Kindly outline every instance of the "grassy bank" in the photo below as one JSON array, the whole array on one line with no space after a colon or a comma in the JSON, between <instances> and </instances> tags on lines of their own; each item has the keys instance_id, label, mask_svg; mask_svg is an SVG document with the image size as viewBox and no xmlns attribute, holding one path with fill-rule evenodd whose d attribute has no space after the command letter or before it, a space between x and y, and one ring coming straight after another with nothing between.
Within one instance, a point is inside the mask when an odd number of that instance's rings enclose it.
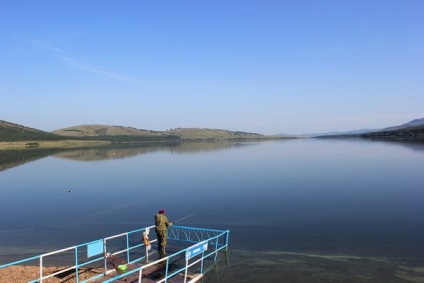
<instances>
[{"instance_id":1,"label":"grassy bank","mask_svg":"<svg viewBox=\"0 0 424 283\"><path fill-rule=\"evenodd\" d=\"M44 148L42 149L51 148L75 148L88 147L97 146L110 145L111 143L110 141L106 141L84 140L60 140L56 141L27 141L5 142L0 142L0 150L21 150L31 148ZM30 143L31 147L28 146Z\"/></svg>"}]
</instances>

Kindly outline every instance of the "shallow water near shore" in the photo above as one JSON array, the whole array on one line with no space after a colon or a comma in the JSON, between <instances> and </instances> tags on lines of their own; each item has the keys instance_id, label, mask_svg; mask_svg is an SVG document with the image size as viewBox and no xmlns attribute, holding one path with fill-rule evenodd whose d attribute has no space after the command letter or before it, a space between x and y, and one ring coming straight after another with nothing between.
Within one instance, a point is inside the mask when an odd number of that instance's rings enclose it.
<instances>
[{"instance_id":1,"label":"shallow water near shore","mask_svg":"<svg viewBox=\"0 0 424 283\"><path fill-rule=\"evenodd\" d=\"M424 282L424 207L422 203L424 196L424 143L414 143L373 141L360 139L297 139L292 140L260 142L192 143L173 145L120 147L44 152L37 158L36 150L29 152L0 153L4 156L13 156L0 173L0 215L7 216L0 219L0 265L11 260L62 248L150 225L158 209L165 209L171 221L196 213L181 224L189 226L224 229L230 229L229 266L218 276L210 276L210 282L276 282L285 279L289 282Z\"/></svg>"}]
</instances>

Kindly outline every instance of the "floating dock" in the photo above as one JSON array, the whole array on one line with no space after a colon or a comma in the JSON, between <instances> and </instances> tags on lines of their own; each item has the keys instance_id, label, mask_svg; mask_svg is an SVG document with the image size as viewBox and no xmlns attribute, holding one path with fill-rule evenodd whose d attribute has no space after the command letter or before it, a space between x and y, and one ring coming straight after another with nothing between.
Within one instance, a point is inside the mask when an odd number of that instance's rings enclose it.
<instances>
[{"instance_id":1,"label":"floating dock","mask_svg":"<svg viewBox=\"0 0 424 283\"><path fill-rule=\"evenodd\" d=\"M168 230L167 256L160 259L156 249L157 241L153 226L143 228L115 235L101 239L51 252L6 264L0 266L0 283L12 282L17 283L23 282L32 283L38 282L43 283L59 282L94 283L105 282L148 283L157 282L182 283L199 281L210 269L225 261L228 266L228 253L229 230L219 230L173 225ZM37 272L29 272L28 277L18 282L12 275L29 268ZM146 236L150 239L146 242Z\"/></svg>"}]
</instances>

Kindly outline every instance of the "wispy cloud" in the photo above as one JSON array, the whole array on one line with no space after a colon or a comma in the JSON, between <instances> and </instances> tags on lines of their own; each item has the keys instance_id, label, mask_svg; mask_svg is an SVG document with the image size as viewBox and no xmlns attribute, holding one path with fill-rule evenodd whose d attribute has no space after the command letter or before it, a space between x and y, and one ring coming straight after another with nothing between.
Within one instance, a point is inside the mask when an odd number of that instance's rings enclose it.
<instances>
[{"instance_id":1,"label":"wispy cloud","mask_svg":"<svg viewBox=\"0 0 424 283\"><path fill-rule=\"evenodd\" d=\"M65 50L60 48L58 48L49 44L48 43L35 40L30 40L29 42L35 46L36 46L42 49L54 52L55 53L65 54L68 53L70 53Z\"/></svg>"},{"instance_id":2,"label":"wispy cloud","mask_svg":"<svg viewBox=\"0 0 424 283\"><path fill-rule=\"evenodd\" d=\"M114 73L102 70L95 67L89 66L85 64L79 62L69 57L61 55L62 56L57 56L61 59L66 63L71 66L78 68L78 69L93 73L102 75L116 80L125 81L138 84L142 84L142 82L136 79L126 76L121 75Z\"/></svg>"},{"instance_id":3,"label":"wispy cloud","mask_svg":"<svg viewBox=\"0 0 424 283\"><path fill-rule=\"evenodd\" d=\"M66 64L84 71L100 75L116 80L129 82L139 84L143 84L143 82L137 79L115 73L113 72L105 71L99 68L91 66L87 64L74 59L72 56L71 52L61 48L59 48L48 43L34 40L30 40L29 42L35 46L42 49L52 52L56 57Z\"/></svg>"}]
</instances>

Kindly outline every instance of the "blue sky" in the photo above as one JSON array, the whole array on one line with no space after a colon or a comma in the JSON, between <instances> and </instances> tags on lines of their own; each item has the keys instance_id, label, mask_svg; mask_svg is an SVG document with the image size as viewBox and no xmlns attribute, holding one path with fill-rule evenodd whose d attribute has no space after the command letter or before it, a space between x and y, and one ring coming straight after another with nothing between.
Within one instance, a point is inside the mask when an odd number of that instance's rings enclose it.
<instances>
[{"instance_id":1,"label":"blue sky","mask_svg":"<svg viewBox=\"0 0 424 283\"><path fill-rule=\"evenodd\" d=\"M305 133L388 127L424 117L424 0L392 0L325 0L256 0L166 0L160 1L98 0L47 1L41 0L0 0L0 119L48 131L81 124L96 124L119 125L151 130L163 130L180 127L214 128L270 134L283 133Z\"/></svg>"}]
</instances>

